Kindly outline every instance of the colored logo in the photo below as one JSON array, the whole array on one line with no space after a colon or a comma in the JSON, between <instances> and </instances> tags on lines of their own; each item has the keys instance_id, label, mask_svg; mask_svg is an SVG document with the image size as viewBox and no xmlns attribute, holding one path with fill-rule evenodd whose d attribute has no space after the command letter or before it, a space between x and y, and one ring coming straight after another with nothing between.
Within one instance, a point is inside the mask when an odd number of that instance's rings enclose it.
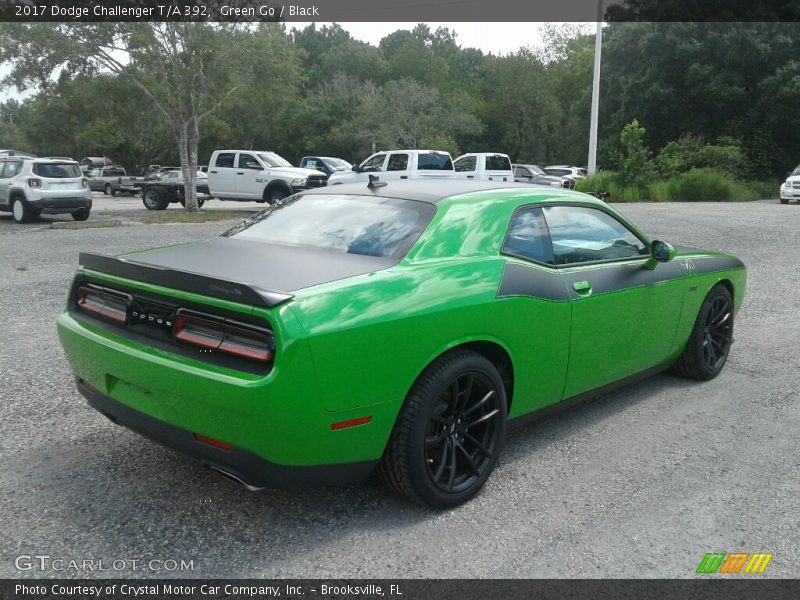
<instances>
[{"instance_id":1,"label":"colored logo","mask_svg":"<svg viewBox=\"0 0 800 600\"><path fill-rule=\"evenodd\" d=\"M736 574L740 573L753 574L758 574L763 573L766 569L773 556L773 553L758 553L736 552L734 553L706 553L698 567L696 572L701 574L730 573Z\"/></svg>"}]
</instances>

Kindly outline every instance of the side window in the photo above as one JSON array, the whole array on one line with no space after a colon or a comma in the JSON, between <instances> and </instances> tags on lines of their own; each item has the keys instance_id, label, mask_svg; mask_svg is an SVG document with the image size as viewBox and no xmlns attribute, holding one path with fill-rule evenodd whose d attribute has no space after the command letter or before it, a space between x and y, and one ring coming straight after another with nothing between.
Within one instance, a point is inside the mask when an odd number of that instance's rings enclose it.
<instances>
[{"instance_id":1,"label":"side window","mask_svg":"<svg viewBox=\"0 0 800 600\"><path fill-rule=\"evenodd\" d=\"M515 167L514 171L514 175L520 177L532 177L532 174L527 168L523 167Z\"/></svg>"},{"instance_id":2,"label":"side window","mask_svg":"<svg viewBox=\"0 0 800 600\"><path fill-rule=\"evenodd\" d=\"M522 209L514 215L502 249L503 253L538 262L549 264L555 264L547 227L541 207Z\"/></svg>"},{"instance_id":3,"label":"side window","mask_svg":"<svg viewBox=\"0 0 800 600\"><path fill-rule=\"evenodd\" d=\"M386 155L382 153L374 156L366 160L361 166L361 170L365 172L373 172L382 170L383 165Z\"/></svg>"},{"instance_id":4,"label":"side window","mask_svg":"<svg viewBox=\"0 0 800 600\"><path fill-rule=\"evenodd\" d=\"M407 154L390 154L387 167L387 171L404 171L408 169L409 155Z\"/></svg>"},{"instance_id":5,"label":"side window","mask_svg":"<svg viewBox=\"0 0 800 600\"><path fill-rule=\"evenodd\" d=\"M226 168L234 168L235 153L221 153L217 155L215 163L215 167Z\"/></svg>"},{"instance_id":6,"label":"side window","mask_svg":"<svg viewBox=\"0 0 800 600\"><path fill-rule=\"evenodd\" d=\"M258 161L254 156L250 154L240 153L238 160L238 168L243 169L255 168L262 169L261 165Z\"/></svg>"},{"instance_id":7,"label":"side window","mask_svg":"<svg viewBox=\"0 0 800 600\"><path fill-rule=\"evenodd\" d=\"M571 175L571 171L566 169L560 169L557 168L553 169L546 169L546 172L551 175L556 176L562 176Z\"/></svg>"},{"instance_id":8,"label":"side window","mask_svg":"<svg viewBox=\"0 0 800 600\"><path fill-rule=\"evenodd\" d=\"M456 172L467 172L476 171L477 157L473 156L467 156L459 159L454 162L453 165Z\"/></svg>"},{"instance_id":9,"label":"side window","mask_svg":"<svg viewBox=\"0 0 800 600\"><path fill-rule=\"evenodd\" d=\"M5 163L2 174L1 173L0 177L5 178L10 178L16 176L21 170L22 163L19 161L9 161Z\"/></svg>"},{"instance_id":10,"label":"side window","mask_svg":"<svg viewBox=\"0 0 800 600\"><path fill-rule=\"evenodd\" d=\"M317 160L313 159L307 159L307 160L303 162L302 167L312 169L317 169Z\"/></svg>"},{"instance_id":11,"label":"side window","mask_svg":"<svg viewBox=\"0 0 800 600\"><path fill-rule=\"evenodd\" d=\"M543 208L551 239L555 264L561 265L597 261L640 257L648 255L648 248L637 236L615 218L599 209L589 207L567 206L551 206Z\"/></svg>"}]
</instances>

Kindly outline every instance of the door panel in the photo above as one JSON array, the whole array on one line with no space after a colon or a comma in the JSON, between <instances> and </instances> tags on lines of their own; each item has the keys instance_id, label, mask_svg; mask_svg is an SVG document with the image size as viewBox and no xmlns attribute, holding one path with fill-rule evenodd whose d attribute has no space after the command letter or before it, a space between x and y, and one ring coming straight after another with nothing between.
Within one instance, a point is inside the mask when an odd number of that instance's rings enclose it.
<instances>
[{"instance_id":1,"label":"door panel","mask_svg":"<svg viewBox=\"0 0 800 600\"><path fill-rule=\"evenodd\" d=\"M219 196L225 198L238 198L239 196L236 190L236 153L232 152L222 152L217 155L215 162L209 166L209 184L212 195Z\"/></svg>"},{"instance_id":2,"label":"door panel","mask_svg":"<svg viewBox=\"0 0 800 600\"><path fill-rule=\"evenodd\" d=\"M253 154L245 153L239 153L237 160L237 167L235 171L236 190L237 196L243 199L260 200L262 196L262 191L265 186L264 182L266 175L265 169L261 168L252 168L252 165L263 167Z\"/></svg>"},{"instance_id":3,"label":"door panel","mask_svg":"<svg viewBox=\"0 0 800 600\"><path fill-rule=\"evenodd\" d=\"M565 397L570 397L629 376L662 363L669 355L679 323L686 284L678 262L661 263L652 271L645 268L643 259L609 266L575 267L562 271L572 300L572 324L570 358Z\"/></svg>"}]
</instances>

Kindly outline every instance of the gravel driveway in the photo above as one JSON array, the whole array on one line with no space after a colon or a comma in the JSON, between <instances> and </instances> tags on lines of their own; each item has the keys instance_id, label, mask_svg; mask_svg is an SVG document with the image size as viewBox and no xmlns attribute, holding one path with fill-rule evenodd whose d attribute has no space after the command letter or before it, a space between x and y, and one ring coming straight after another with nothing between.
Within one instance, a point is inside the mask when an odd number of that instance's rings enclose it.
<instances>
[{"instance_id":1,"label":"gravel driveway","mask_svg":"<svg viewBox=\"0 0 800 600\"><path fill-rule=\"evenodd\" d=\"M114 425L86 405L76 391L54 329L80 251L113 253L210 237L228 228L232 222L110 227L73 230L45 228L52 219L21 227L0 214L0 390L0 577L57 576L344 577L692 577L705 552L766 551L775 553L766 575L800 578L800 486L798 341L800 329L797 294L800 207L773 201L736 204L629 204L616 206L653 236L682 245L723 250L737 254L749 268L748 292L736 326L736 340L727 366L718 379L703 385L664 375L513 433L496 472L475 500L457 509L439 513L410 505L386 493L375 478L346 488L250 493L181 456ZM127 561L120 571L16 570L15 556L45 555L62 560ZM190 572L151 570L136 561L191 560ZM109 212L139 209L141 200L95 200Z\"/></svg>"}]
</instances>

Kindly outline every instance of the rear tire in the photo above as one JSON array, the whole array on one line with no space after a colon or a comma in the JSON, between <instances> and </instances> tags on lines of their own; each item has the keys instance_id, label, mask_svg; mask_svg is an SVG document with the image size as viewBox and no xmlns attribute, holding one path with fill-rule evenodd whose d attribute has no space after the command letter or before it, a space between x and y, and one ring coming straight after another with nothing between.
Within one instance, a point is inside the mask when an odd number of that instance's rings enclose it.
<instances>
[{"instance_id":1,"label":"rear tire","mask_svg":"<svg viewBox=\"0 0 800 600\"><path fill-rule=\"evenodd\" d=\"M708 294L701 307L686 346L673 367L674 372L684 377L704 381L712 379L720 373L726 362L733 339L734 307L730 292L723 284L717 284Z\"/></svg>"},{"instance_id":2,"label":"rear tire","mask_svg":"<svg viewBox=\"0 0 800 600\"><path fill-rule=\"evenodd\" d=\"M104 191L105 195L113 197L116 196L116 193L110 184L106 184L105 189Z\"/></svg>"},{"instance_id":3,"label":"rear tire","mask_svg":"<svg viewBox=\"0 0 800 600\"><path fill-rule=\"evenodd\" d=\"M90 214L90 209L83 208L75 211L71 213L72 218L76 221L85 221L89 218Z\"/></svg>"},{"instance_id":4,"label":"rear tire","mask_svg":"<svg viewBox=\"0 0 800 600\"><path fill-rule=\"evenodd\" d=\"M378 467L378 473L385 484L396 493L414 502L436 508L450 508L463 503L476 494L491 474L504 444L506 427L507 401L502 380L493 364L480 354L465 350L456 350L440 357L428 366L412 387L406 398Z\"/></svg>"},{"instance_id":5,"label":"rear tire","mask_svg":"<svg viewBox=\"0 0 800 600\"><path fill-rule=\"evenodd\" d=\"M205 199L198 198L197 201L198 208L202 208L205 202ZM180 203L185 209L185 199L180 199Z\"/></svg>"},{"instance_id":6,"label":"rear tire","mask_svg":"<svg viewBox=\"0 0 800 600\"><path fill-rule=\"evenodd\" d=\"M168 206L169 202L165 190L156 187L152 187L146 189L143 193L143 205L149 210L163 210Z\"/></svg>"},{"instance_id":7,"label":"rear tire","mask_svg":"<svg viewBox=\"0 0 800 600\"><path fill-rule=\"evenodd\" d=\"M25 200L18 196L13 199L11 204L12 216L17 223L25 223L31 220L32 214Z\"/></svg>"}]
</instances>

